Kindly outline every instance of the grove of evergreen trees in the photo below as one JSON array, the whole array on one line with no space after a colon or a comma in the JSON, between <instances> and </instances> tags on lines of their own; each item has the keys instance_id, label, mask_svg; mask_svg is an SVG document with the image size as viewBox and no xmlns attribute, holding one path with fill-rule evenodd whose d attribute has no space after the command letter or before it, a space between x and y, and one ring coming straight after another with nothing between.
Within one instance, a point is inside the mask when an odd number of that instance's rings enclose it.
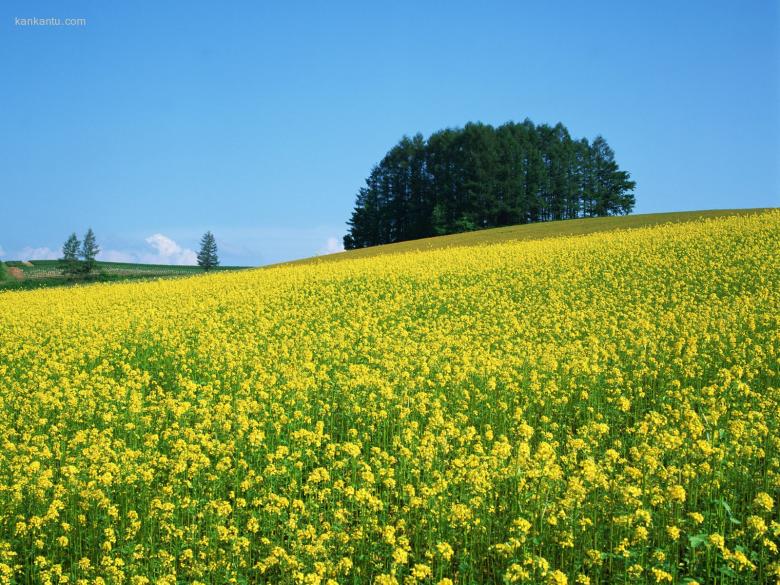
<instances>
[{"instance_id":1,"label":"grove of evergreen trees","mask_svg":"<svg viewBox=\"0 0 780 585\"><path fill-rule=\"evenodd\" d=\"M349 249L485 228L534 222L629 213L633 209L635 181L615 163L614 153L603 137L598 136L592 141L572 138L564 125L536 125L527 119L522 123L507 123L498 127L470 122L463 128L440 130L426 139L420 134L402 138L373 169L359 193L344 241L345 248Z\"/></svg>"}]
</instances>

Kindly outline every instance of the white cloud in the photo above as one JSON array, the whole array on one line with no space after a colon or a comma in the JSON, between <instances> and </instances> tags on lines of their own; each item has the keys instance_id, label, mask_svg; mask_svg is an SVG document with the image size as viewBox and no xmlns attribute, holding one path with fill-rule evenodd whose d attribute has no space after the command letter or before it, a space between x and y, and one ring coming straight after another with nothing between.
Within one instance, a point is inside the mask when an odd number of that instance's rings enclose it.
<instances>
[{"instance_id":1,"label":"white cloud","mask_svg":"<svg viewBox=\"0 0 780 585\"><path fill-rule=\"evenodd\" d=\"M34 248L28 246L21 249L17 254L19 260L53 260L58 258L59 254L47 247L38 247Z\"/></svg>"},{"instance_id":2,"label":"white cloud","mask_svg":"<svg viewBox=\"0 0 780 585\"><path fill-rule=\"evenodd\" d=\"M5 255L5 251L3 247L1 245L0 248L0 258L4 257Z\"/></svg>"},{"instance_id":3,"label":"white cloud","mask_svg":"<svg viewBox=\"0 0 780 585\"><path fill-rule=\"evenodd\" d=\"M197 254L192 250L187 248L183 248L173 240L162 234L157 233L144 240L156 250L156 254L144 256L157 259L155 261L147 260L143 261L147 263L174 264L179 265L195 265L197 262Z\"/></svg>"},{"instance_id":4,"label":"white cloud","mask_svg":"<svg viewBox=\"0 0 780 585\"><path fill-rule=\"evenodd\" d=\"M340 252L344 250L342 242L339 238L335 237L329 237L325 243L323 247L318 250L317 255L325 255Z\"/></svg>"},{"instance_id":5,"label":"white cloud","mask_svg":"<svg viewBox=\"0 0 780 585\"><path fill-rule=\"evenodd\" d=\"M175 241L159 232L148 237L144 240L153 250L122 250L110 249L102 251L98 256L99 260L111 262L157 264L176 265L195 265L197 261L197 254L192 250L181 246Z\"/></svg>"}]
</instances>

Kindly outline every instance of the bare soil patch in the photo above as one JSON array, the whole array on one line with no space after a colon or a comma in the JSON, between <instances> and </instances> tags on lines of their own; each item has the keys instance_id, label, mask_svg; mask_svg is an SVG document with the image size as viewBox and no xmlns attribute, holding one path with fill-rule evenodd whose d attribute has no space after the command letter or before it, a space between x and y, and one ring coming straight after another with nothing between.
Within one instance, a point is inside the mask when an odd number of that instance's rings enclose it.
<instances>
[{"instance_id":1,"label":"bare soil patch","mask_svg":"<svg viewBox=\"0 0 780 585\"><path fill-rule=\"evenodd\" d=\"M22 280L24 279L24 275L23 271L19 268L15 267L8 267L7 270L10 276L17 280Z\"/></svg>"}]
</instances>

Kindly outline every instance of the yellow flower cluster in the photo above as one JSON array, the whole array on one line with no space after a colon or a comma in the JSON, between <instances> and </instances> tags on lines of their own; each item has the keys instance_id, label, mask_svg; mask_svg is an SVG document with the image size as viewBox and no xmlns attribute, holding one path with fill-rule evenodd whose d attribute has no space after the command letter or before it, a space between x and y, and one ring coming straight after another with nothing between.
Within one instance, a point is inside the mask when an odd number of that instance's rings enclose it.
<instances>
[{"instance_id":1,"label":"yellow flower cluster","mask_svg":"<svg viewBox=\"0 0 780 585\"><path fill-rule=\"evenodd\" d=\"M159 583L431 584L492 583L766 583L780 580L780 211L576 237L436 250L173 280L0 294L0 583L134 584Z\"/></svg>"}]
</instances>

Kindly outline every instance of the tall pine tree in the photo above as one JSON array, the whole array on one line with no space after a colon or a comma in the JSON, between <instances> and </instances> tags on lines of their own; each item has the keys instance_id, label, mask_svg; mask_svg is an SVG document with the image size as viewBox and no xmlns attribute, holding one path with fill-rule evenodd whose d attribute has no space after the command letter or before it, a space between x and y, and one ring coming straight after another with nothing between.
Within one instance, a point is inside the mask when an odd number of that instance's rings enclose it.
<instances>
[{"instance_id":1,"label":"tall pine tree","mask_svg":"<svg viewBox=\"0 0 780 585\"><path fill-rule=\"evenodd\" d=\"M206 271L208 271L220 265L217 253L217 246L215 238L212 232L208 231L202 236L200 250L197 256L198 265Z\"/></svg>"},{"instance_id":2,"label":"tall pine tree","mask_svg":"<svg viewBox=\"0 0 780 585\"><path fill-rule=\"evenodd\" d=\"M64 244L62 250L63 256L59 260L60 267L64 274L71 276L80 273L80 264L79 259L80 247L80 243L75 232L74 231L69 237Z\"/></svg>"},{"instance_id":3,"label":"tall pine tree","mask_svg":"<svg viewBox=\"0 0 780 585\"><path fill-rule=\"evenodd\" d=\"M96 264L96 256L100 251L93 231L90 227L84 237L81 248L80 255L83 261L82 267L85 274L90 274L95 270Z\"/></svg>"}]
</instances>

